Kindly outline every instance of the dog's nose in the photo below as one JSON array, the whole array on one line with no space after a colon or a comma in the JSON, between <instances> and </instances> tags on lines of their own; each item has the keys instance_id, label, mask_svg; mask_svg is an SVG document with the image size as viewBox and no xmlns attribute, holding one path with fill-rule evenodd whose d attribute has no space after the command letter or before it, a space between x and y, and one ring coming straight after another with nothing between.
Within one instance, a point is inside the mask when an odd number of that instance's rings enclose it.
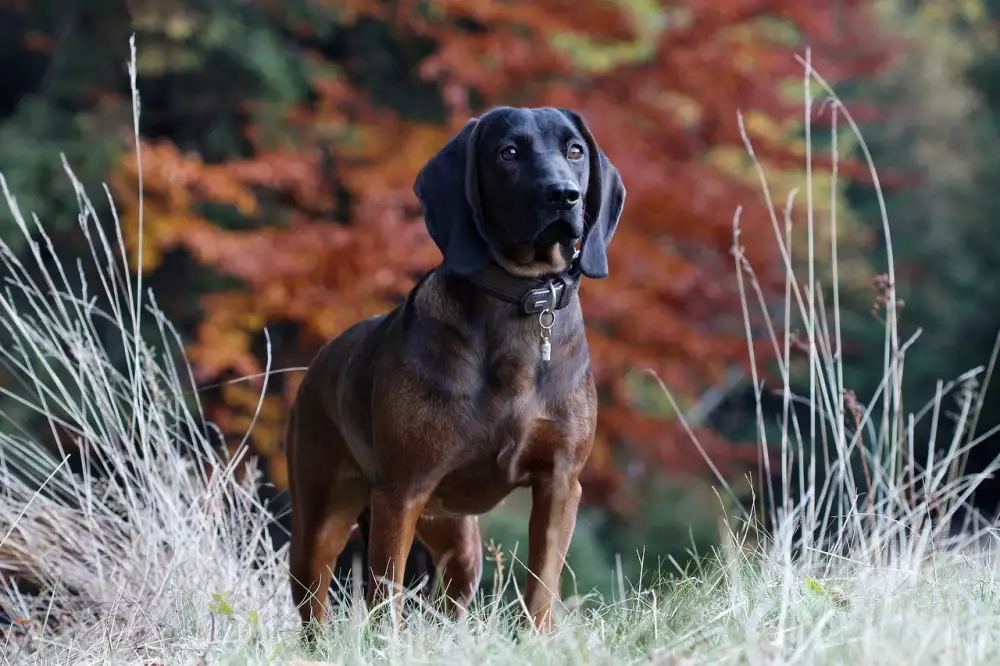
<instances>
[{"instance_id":1,"label":"dog's nose","mask_svg":"<svg viewBox=\"0 0 1000 666\"><path fill-rule=\"evenodd\" d=\"M581 194L579 188L573 183L569 181L560 181L546 186L544 190L544 201L547 206L557 209L569 209L574 207L580 199Z\"/></svg>"}]
</instances>

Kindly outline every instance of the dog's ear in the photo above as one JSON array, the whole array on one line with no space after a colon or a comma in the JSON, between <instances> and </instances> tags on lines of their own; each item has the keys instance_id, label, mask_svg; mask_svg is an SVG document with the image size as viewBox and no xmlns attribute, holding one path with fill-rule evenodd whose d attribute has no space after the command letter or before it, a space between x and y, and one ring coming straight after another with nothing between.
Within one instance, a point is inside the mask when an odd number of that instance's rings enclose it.
<instances>
[{"instance_id":1,"label":"dog's ear","mask_svg":"<svg viewBox=\"0 0 1000 666\"><path fill-rule=\"evenodd\" d=\"M584 206L585 221L587 225L581 247L579 262L581 273L590 278L603 278L608 276L607 249L615 232L623 209L626 193L620 174L599 147L584 119L577 113L569 109L560 109L574 124L588 145L589 161L589 180Z\"/></svg>"},{"instance_id":2,"label":"dog's ear","mask_svg":"<svg viewBox=\"0 0 1000 666\"><path fill-rule=\"evenodd\" d=\"M413 189L420 201L426 225L432 238L442 252L444 265L448 270L461 275L468 275L481 269L489 262L491 255L483 233L482 212L478 187L477 150L480 120L473 118L426 163L416 177Z\"/></svg>"}]
</instances>

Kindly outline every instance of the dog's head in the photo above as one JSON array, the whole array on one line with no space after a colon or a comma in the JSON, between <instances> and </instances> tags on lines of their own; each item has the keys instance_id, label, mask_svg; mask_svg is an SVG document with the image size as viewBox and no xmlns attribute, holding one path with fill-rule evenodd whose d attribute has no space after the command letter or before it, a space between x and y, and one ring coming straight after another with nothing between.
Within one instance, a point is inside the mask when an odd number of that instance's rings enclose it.
<instances>
[{"instance_id":1,"label":"dog's head","mask_svg":"<svg viewBox=\"0 0 1000 666\"><path fill-rule=\"evenodd\" d=\"M547 107L534 109L498 107L469 122L420 171L414 185L431 236L441 250L447 270L467 276L485 267L492 260L509 272L524 276L538 276L565 271L574 256L577 243L582 240L578 265L584 276L603 279L608 273L606 249L616 229L624 205L625 189L618 172L599 148L584 120L574 111Z\"/></svg>"}]
</instances>

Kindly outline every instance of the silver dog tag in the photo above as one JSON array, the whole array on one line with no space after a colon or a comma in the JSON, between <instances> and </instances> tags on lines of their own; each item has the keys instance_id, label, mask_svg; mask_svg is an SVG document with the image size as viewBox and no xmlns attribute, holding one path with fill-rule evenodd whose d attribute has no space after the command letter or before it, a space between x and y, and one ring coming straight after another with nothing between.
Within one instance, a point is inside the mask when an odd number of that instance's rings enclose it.
<instances>
[{"instance_id":1,"label":"silver dog tag","mask_svg":"<svg viewBox=\"0 0 1000 666\"><path fill-rule=\"evenodd\" d=\"M550 280L549 286L551 298L551 309L547 308L540 313L538 320L541 330L540 354L542 362L549 362L551 358L551 344L549 340L551 331L555 322L556 293L554 285Z\"/></svg>"},{"instance_id":2,"label":"silver dog tag","mask_svg":"<svg viewBox=\"0 0 1000 666\"><path fill-rule=\"evenodd\" d=\"M551 330L554 325L555 319L555 314L552 310L546 309L539 316L539 324L541 328L541 334L540 351L542 362L548 362L551 358L551 346L550 339Z\"/></svg>"}]
</instances>

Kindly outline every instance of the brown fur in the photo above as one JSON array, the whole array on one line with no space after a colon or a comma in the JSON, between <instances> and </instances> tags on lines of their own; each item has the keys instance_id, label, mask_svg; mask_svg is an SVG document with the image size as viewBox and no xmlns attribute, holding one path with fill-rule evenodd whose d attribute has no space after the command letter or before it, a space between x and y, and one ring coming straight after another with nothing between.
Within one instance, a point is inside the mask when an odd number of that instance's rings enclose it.
<instances>
[{"instance_id":1,"label":"brown fur","mask_svg":"<svg viewBox=\"0 0 1000 666\"><path fill-rule=\"evenodd\" d=\"M445 264L429 273L394 311L360 322L326 344L313 360L301 384L289 417L286 444L293 509L290 566L293 598L304 621L323 619L331 564L343 548L361 510L370 509L368 573L386 583L368 585L369 605L401 585L405 560L415 534L428 546L440 571L449 610L460 616L476 591L482 573L482 544L477 516L492 509L517 487L532 489L526 598L528 612L538 627L548 627L581 496L579 476L592 448L597 416L597 398L578 295L557 313L551 333L551 361L540 360L538 317L481 290L459 271L447 269L455 245L445 251ZM531 256L490 248L498 264L513 274L556 274L567 267L577 238L567 237ZM615 224L625 195L619 178L611 214ZM595 161L597 149L585 127L560 131L585 133ZM615 228L604 225L604 246ZM555 132L540 123L534 132ZM583 215L582 206L564 215ZM539 230L552 223L540 217ZM399 601L388 605L398 615ZM487 223L497 224L488 210Z\"/></svg>"}]
</instances>

